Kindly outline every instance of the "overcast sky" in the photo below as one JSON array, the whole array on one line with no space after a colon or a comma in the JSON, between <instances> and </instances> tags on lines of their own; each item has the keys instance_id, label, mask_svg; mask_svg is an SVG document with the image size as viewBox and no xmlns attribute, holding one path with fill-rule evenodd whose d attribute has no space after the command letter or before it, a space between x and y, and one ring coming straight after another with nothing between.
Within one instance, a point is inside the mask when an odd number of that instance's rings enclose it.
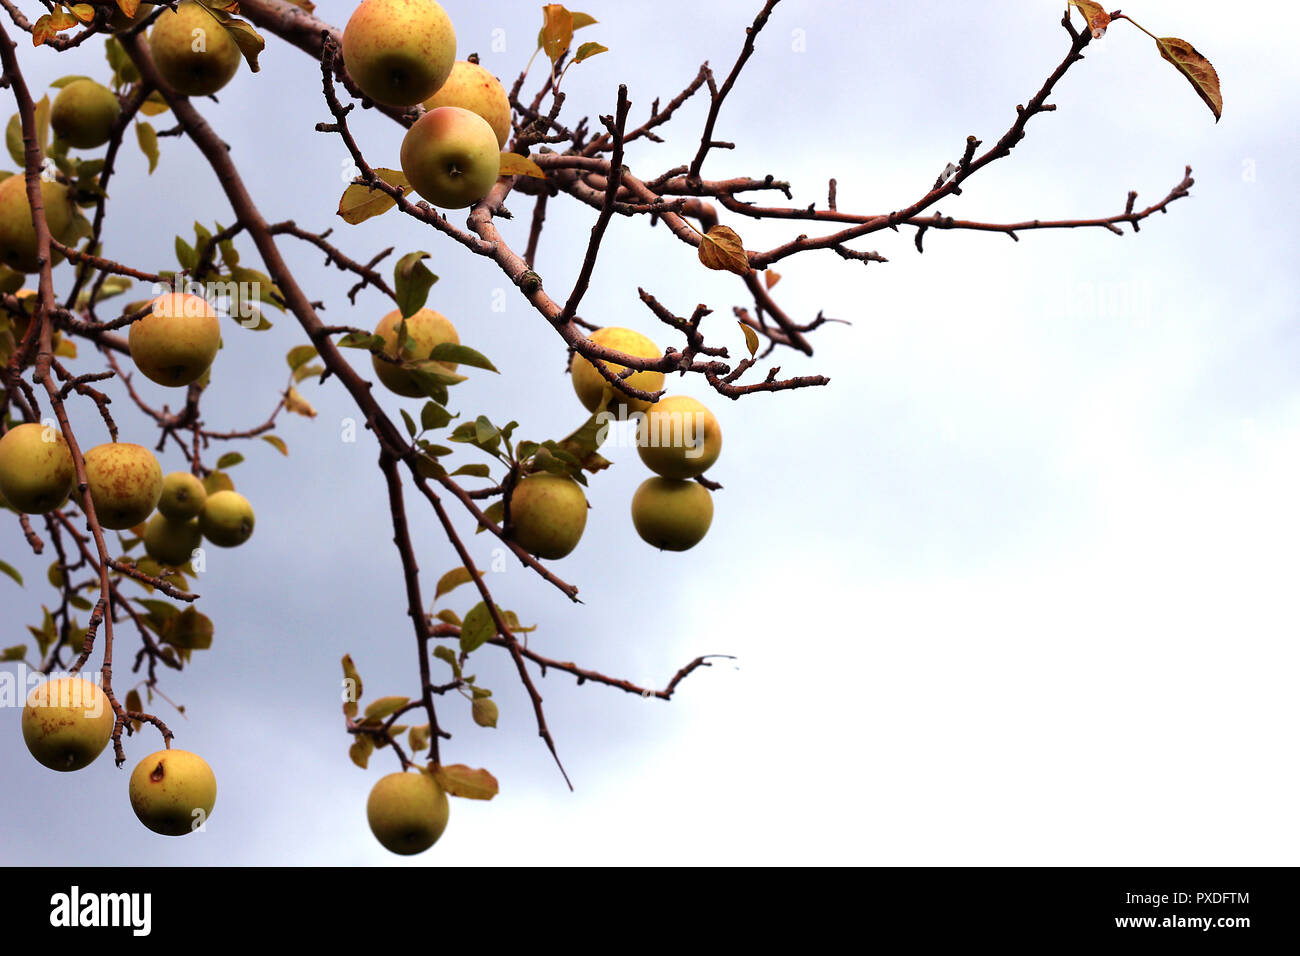
<instances>
[{"instance_id":1,"label":"overcast sky","mask_svg":"<svg viewBox=\"0 0 1300 956\"><path fill-rule=\"evenodd\" d=\"M155 836L134 820L126 796L128 770L161 744L154 733L131 739L123 770L106 756L76 775L47 772L25 754L14 709L0 738L1 860L8 864L527 864L531 863L1280 864L1296 862L1296 576L1300 514L1295 61L1277 40L1300 28L1293 4L1252 3L1250 17L1224 17L1212 3L1138 0L1127 10L1156 34L1186 37L1219 68L1226 106L1219 124L1148 38L1121 22L1087 51L1018 147L938 206L943 214L994 221L1104 216L1160 199L1193 167L1193 195L1121 238L1101 229L1001 235L931 231L919 256L908 230L857 243L891 259L865 267L822 252L782 261L776 297L800 321L824 313L851 322L818 329L813 357L777 352L783 374L829 374L830 387L726 401L694 378L671 386L706 401L726 432L711 534L690 553L661 555L636 538L627 509L645 470L629 447L591 484L588 533L556 572L582 589L574 606L515 563L489 582L540 652L658 687L698 653L736 655L690 677L670 704L550 675L538 683L574 793L553 766L507 658L487 647L473 668L501 705L498 730L475 728L461 698L446 699L444 761L490 768L502 789L490 804L454 799L449 829L433 850L405 861L380 848L365 827L366 793L397 761L380 751L365 772L350 764L339 702L339 657L351 652L370 696L416 694L415 654L374 441L339 439L354 409L338 382L303 387L320 417L281 419L289 459L256 441L232 476L258 512L255 536L238 551L211 551L199 606L216 621L215 645L163 686L187 716L155 702L182 747L206 756L220 784L208 831L180 839ZM738 148L710 155L708 177L775 175L792 183L797 204L822 203L834 175L841 209L885 213L922 196L971 133L993 143L1066 52L1058 2L785 2L780 4L722 114L716 134ZM440 278L429 299L503 374L475 373L453 392L452 411L521 422L521 437L562 437L583 415L563 374L563 344L491 264L394 213L351 228L333 215L349 163L341 143L312 129L327 118L314 62L270 36L259 75L244 70L203 113L225 139L265 217L327 229L352 257L426 249ZM727 71L760 2L587 3L600 22L580 35L611 48L568 73L566 119L613 112L617 83L628 84L634 121L678 92L706 60ZM587 319L673 340L636 299L639 284L680 314L707 302L706 335L741 354L732 306L750 305L734 277L707 273L664 229L616 218L582 311ZM173 236L233 218L208 168L188 141L167 137L156 173L128 142L112 185L106 252L144 269L174 268ZM211 428L245 428L263 421L284 382L284 353L303 338L290 317L263 334L228 326L204 408ZM510 83L533 50L539 2L448 3L460 46ZM371 327L392 306L370 292L348 306L349 279L288 239L280 244L326 321ZM0 555L28 575L26 589L0 577L6 645L20 641L51 597L14 521L0 535ZM553 296L567 295L594 216L552 201L537 266ZM645 179L690 159L705 115L697 98L655 143L629 150L628 166ZM60 55L18 43L32 89L72 72L109 79L100 43ZM426 597L455 560L427 510L409 502ZM354 122L371 164L396 167L401 130L377 115ZM769 248L801 228L730 218L750 248ZM532 200L517 195L502 234L522 251ZM111 385L124 440L155 440ZM83 445L108 440L93 413L74 403ZM321 0L316 13L341 27L354 4ZM463 613L475 600L465 588L442 603ZM475 559L491 564L492 542L476 537ZM390 412L420 405L382 394ZM150 399L177 401L145 382Z\"/></svg>"}]
</instances>

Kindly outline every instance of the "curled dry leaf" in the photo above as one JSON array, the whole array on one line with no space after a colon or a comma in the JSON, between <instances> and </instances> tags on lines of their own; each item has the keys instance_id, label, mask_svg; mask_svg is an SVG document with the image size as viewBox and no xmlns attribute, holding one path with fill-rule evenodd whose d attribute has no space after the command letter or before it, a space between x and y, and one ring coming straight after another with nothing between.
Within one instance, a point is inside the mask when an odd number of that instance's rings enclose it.
<instances>
[{"instance_id":1,"label":"curled dry leaf","mask_svg":"<svg viewBox=\"0 0 1300 956\"><path fill-rule=\"evenodd\" d=\"M1221 116L1223 103L1218 75L1211 63L1187 41L1172 37L1156 38L1157 45L1162 57L1176 66L1190 82L1200 97L1212 111L1217 122Z\"/></svg>"},{"instance_id":2,"label":"curled dry leaf","mask_svg":"<svg viewBox=\"0 0 1300 956\"><path fill-rule=\"evenodd\" d=\"M1100 39L1106 32L1107 28L1111 21L1110 15L1101 4L1087 0L1070 0L1070 5L1076 7L1084 17L1094 39Z\"/></svg>"},{"instance_id":3,"label":"curled dry leaf","mask_svg":"<svg viewBox=\"0 0 1300 956\"><path fill-rule=\"evenodd\" d=\"M750 268L742 240L736 232L727 226L715 225L702 236L699 248L699 259L707 268L717 271L727 271L743 276L749 274Z\"/></svg>"}]
</instances>

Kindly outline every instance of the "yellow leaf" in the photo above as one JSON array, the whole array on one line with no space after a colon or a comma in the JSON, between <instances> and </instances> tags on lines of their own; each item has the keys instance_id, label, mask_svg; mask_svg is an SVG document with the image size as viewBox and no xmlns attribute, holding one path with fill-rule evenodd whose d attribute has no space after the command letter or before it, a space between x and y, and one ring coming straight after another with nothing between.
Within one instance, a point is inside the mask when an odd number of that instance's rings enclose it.
<instances>
[{"instance_id":1,"label":"yellow leaf","mask_svg":"<svg viewBox=\"0 0 1300 956\"><path fill-rule=\"evenodd\" d=\"M88 23L93 21L95 16L95 8L88 4L83 3L74 4L69 8L74 16L80 21L84 23Z\"/></svg>"},{"instance_id":2,"label":"yellow leaf","mask_svg":"<svg viewBox=\"0 0 1300 956\"><path fill-rule=\"evenodd\" d=\"M1100 39L1105 33L1112 18L1102 5L1091 0L1069 0L1070 5L1078 8L1091 32L1093 39Z\"/></svg>"},{"instance_id":3,"label":"yellow leaf","mask_svg":"<svg viewBox=\"0 0 1300 956\"><path fill-rule=\"evenodd\" d=\"M760 345L760 341L756 332L749 326L742 322L739 323L746 340L746 345L751 357L755 355Z\"/></svg>"},{"instance_id":4,"label":"yellow leaf","mask_svg":"<svg viewBox=\"0 0 1300 956\"><path fill-rule=\"evenodd\" d=\"M545 179L545 173L532 159L512 152L501 152L500 157L500 175L523 175L541 179Z\"/></svg>"},{"instance_id":5,"label":"yellow leaf","mask_svg":"<svg viewBox=\"0 0 1300 956\"><path fill-rule=\"evenodd\" d=\"M349 756L358 767L366 769L368 765L368 760L374 749L374 741L367 735L359 735L349 749Z\"/></svg>"},{"instance_id":6,"label":"yellow leaf","mask_svg":"<svg viewBox=\"0 0 1300 956\"><path fill-rule=\"evenodd\" d=\"M293 386L290 386L285 398L285 409L290 412L312 418L316 417L317 413L315 409L309 403L305 401Z\"/></svg>"},{"instance_id":7,"label":"yellow leaf","mask_svg":"<svg viewBox=\"0 0 1300 956\"><path fill-rule=\"evenodd\" d=\"M699 250L699 259L707 268L717 271L727 271L743 276L751 272L741 238L730 227L715 225L701 239Z\"/></svg>"},{"instance_id":8,"label":"yellow leaf","mask_svg":"<svg viewBox=\"0 0 1300 956\"><path fill-rule=\"evenodd\" d=\"M769 269L764 271L765 287L770 290L772 288L780 281L781 275L773 270Z\"/></svg>"},{"instance_id":9,"label":"yellow leaf","mask_svg":"<svg viewBox=\"0 0 1300 956\"><path fill-rule=\"evenodd\" d=\"M53 354L57 356L75 359L77 356L77 350L74 342L65 339L60 341L55 349Z\"/></svg>"},{"instance_id":10,"label":"yellow leaf","mask_svg":"<svg viewBox=\"0 0 1300 956\"><path fill-rule=\"evenodd\" d=\"M384 191L357 184L348 186L341 198L337 212L348 224L356 224L388 211L396 204L394 199ZM400 172L384 169L376 169L375 172L386 182L401 189L403 196L409 194L411 187L405 176Z\"/></svg>"},{"instance_id":11,"label":"yellow leaf","mask_svg":"<svg viewBox=\"0 0 1300 956\"><path fill-rule=\"evenodd\" d=\"M126 18L133 19L136 15L141 0L116 0L117 5Z\"/></svg>"},{"instance_id":12,"label":"yellow leaf","mask_svg":"<svg viewBox=\"0 0 1300 956\"><path fill-rule=\"evenodd\" d=\"M1163 58L1175 65L1192 84L1196 92L1211 110L1217 122L1221 116L1223 103L1219 79L1215 70L1208 60L1186 41L1172 36L1155 40Z\"/></svg>"},{"instance_id":13,"label":"yellow leaf","mask_svg":"<svg viewBox=\"0 0 1300 956\"><path fill-rule=\"evenodd\" d=\"M542 32L542 45L544 51L554 65L571 45L574 27L573 16L562 4L548 4L543 7L544 21Z\"/></svg>"},{"instance_id":14,"label":"yellow leaf","mask_svg":"<svg viewBox=\"0 0 1300 956\"><path fill-rule=\"evenodd\" d=\"M499 716L499 711L496 703L488 698L473 699L472 706L472 718L478 726L496 728Z\"/></svg>"},{"instance_id":15,"label":"yellow leaf","mask_svg":"<svg viewBox=\"0 0 1300 956\"><path fill-rule=\"evenodd\" d=\"M433 776L449 795L472 799L490 800L499 792L499 784L490 772L482 769L472 769L464 765L452 765L450 766L435 766L432 770Z\"/></svg>"}]
</instances>

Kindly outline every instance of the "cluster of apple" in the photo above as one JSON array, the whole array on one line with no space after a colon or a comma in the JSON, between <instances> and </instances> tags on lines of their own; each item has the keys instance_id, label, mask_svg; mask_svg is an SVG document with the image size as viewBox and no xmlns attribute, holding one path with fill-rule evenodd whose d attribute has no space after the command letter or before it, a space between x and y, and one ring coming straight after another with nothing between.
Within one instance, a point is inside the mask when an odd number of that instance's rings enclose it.
<instances>
[{"instance_id":1,"label":"cluster of apple","mask_svg":"<svg viewBox=\"0 0 1300 956\"><path fill-rule=\"evenodd\" d=\"M500 150L506 145L511 127L511 108L507 94L497 78L473 61L456 61L456 35L449 16L435 0L364 0L349 19L342 38L343 61L356 86L371 100L389 107L409 107L422 104L425 111L409 129L400 149L400 163L407 180L419 195L437 206L453 209L469 207L488 195L500 172Z\"/></svg>"},{"instance_id":2,"label":"cluster of apple","mask_svg":"<svg viewBox=\"0 0 1300 956\"><path fill-rule=\"evenodd\" d=\"M106 695L97 684L81 676L51 679L35 687L28 696L20 721L26 746L38 762L54 771L69 772L86 768L101 754L110 740L117 718ZM132 771L128 786L130 803L138 819L150 830L168 836L185 835L201 827L213 811L216 797L216 780L210 766L199 756L188 751L165 749L144 757Z\"/></svg>"}]
</instances>

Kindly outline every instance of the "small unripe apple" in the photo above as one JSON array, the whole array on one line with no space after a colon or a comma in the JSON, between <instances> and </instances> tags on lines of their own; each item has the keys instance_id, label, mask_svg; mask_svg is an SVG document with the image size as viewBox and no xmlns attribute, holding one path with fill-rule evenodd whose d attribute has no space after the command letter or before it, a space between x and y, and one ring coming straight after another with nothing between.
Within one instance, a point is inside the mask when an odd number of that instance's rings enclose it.
<instances>
[{"instance_id":1,"label":"small unripe apple","mask_svg":"<svg viewBox=\"0 0 1300 956\"><path fill-rule=\"evenodd\" d=\"M149 35L149 46L154 63L163 79L175 90L185 96L204 96L216 93L232 79L238 70L241 55L237 44L220 22L201 5L193 0L183 0L174 11L164 11L154 23Z\"/></svg>"},{"instance_id":2,"label":"small unripe apple","mask_svg":"<svg viewBox=\"0 0 1300 956\"><path fill-rule=\"evenodd\" d=\"M447 79L455 62L456 38L452 23L444 9L434 0L364 0L353 13L344 30L342 41L344 65L357 86L372 100L385 106L402 107L415 105L433 94Z\"/></svg>"},{"instance_id":3,"label":"small unripe apple","mask_svg":"<svg viewBox=\"0 0 1300 956\"><path fill-rule=\"evenodd\" d=\"M50 122L56 134L70 145L80 149L95 148L107 143L120 116L121 106L118 96L109 89L91 79L74 80L62 88L54 100L50 114Z\"/></svg>"},{"instance_id":4,"label":"small unripe apple","mask_svg":"<svg viewBox=\"0 0 1300 956\"><path fill-rule=\"evenodd\" d=\"M102 528L117 530L127 529L144 522L155 509L161 496L163 477L160 464L151 451L137 444L113 442L94 447L84 454L85 470L96 515Z\"/></svg>"},{"instance_id":5,"label":"small unripe apple","mask_svg":"<svg viewBox=\"0 0 1300 956\"><path fill-rule=\"evenodd\" d=\"M69 448L59 430L36 423L24 423L13 428L0 439L0 493L14 510L30 514L44 514L59 508L67 499L76 481L75 465Z\"/></svg>"},{"instance_id":6,"label":"small unripe apple","mask_svg":"<svg viewBox=\"0 0 1300 956\"><path fill-rule=\"evenodd\" d=\"M722 445L721 429L716 417L701 403L690 396L667 396L649 408L638 424L638 452L645 465L662 477L684 479L702 475L719 457Z\"/></svg>"},{"instance_id":7,"label":"small unripe apple","mask_svg":"<svg viewBox=\"0 0 1300 956\"><path fill-rule=\"evenodd\" d=\"M163 565L174 568L180 568L190 561L193 553L202 543L202 532L197 518L176 522L160 513L154 515L147 524L143 540L146 553Z\"/></svg>"},{"instance_id":8,"label":"small unripe apple","mask_svg":"<svg viewBox=\"0 0 1300 956\"><path fill-rule=\"evenodd\" d=\"M185 835L201 827L210 816L215 805L217 786L212 769L200 756L184 750L168 749L153 753L140 762L132 772L129 782L129 799L137 818L150 830L163 835Z\"/></svg>"},{"instance_id":9,"label":"small unripe apple","mask_svg":"<svg viewBox=\"0 0 1300 956\"><path fill-rule=\"evenodd\" d=\"M168 387L186 386L200 379L215 359L221 340L220 321L210 304L200 296L187 293L167 293L154 300L152 312L130 325L129 342L133 363L150 380Z\"/></svg>"},{"instance_id":10,"label":"small unripe apple","mask_svg":"<svg viewBox=\"0 0 1300 956\"><path fill-rule=\"evenodd\" d=\"M469 110L446 105L426 113L406 132L400 151L400 161L403 172L417 193L433 204L448 209L458 209L470 206L484 198L496 183L500 168L500 151L496 134L484 118Z\"/></svg>"},{"instance_id":11,"label":"small unripe apple","mask_svg":"<svg viewBox=\"0 0 1300 956\"><path fill-rule=\"evenodd\" d=\"M571 367L571 381L579 399L590 412L600 411L602 399L607 388L611 395L605 407L616 410L623 406L630 412L644 411L650 407L650 403L623 393L605 379L592 363L580 354L575 354ZM661 358L663 353L654 342L642 334L631 329L616 327L603 327L589 334L590 340L598 345L638 357ZM663 389L664 373L656 371L637 371L622 381L630 386L650 393ZM627 366L605 363L608 369L616 375Z\"/></svg>"},{"instance_id":12,"label":"small unripe apple","mask_svg":"<svg viewBox=\"0 0 1300 956\"><path fill-rule=\"evenodd\" d=\"M632 499L631 513L634 526L643 540L657 548L672 551L685 551L699 543L707 533L713 516L713 505L710 491L697 482L655 476L646 480L636 491Z\"/></svg>"},{"instance_id":13,"label":"small unripe apple","mask_svg":"<svg viewBox=\"0 0 1300 956\"><path fill-rule=\"evenodd\" d=\"M163 480L162 492L157 507L159 513L176 522L182 522L198 516L206 500L207 494L202 481L192 474L185 472L174 472L166 475Z\"/></svg>"},{"instance_id":14,"label":"small unripe apple","mask_svg":"<svg viewBox=\"0 0 1300 956\"><path fill-rule=\"evenodd\" d=\"M581 486L570 477L539 472L525 477L514 486L510 501L511 539L526 551L540 558L549 559L563 558L574 550L580 540L586 525L588 506Z\"/></svg>"},{"instance_id":15,"label":"small unripe apple","mask_svg":"<svg viewBox=\"0 0 1300 956\"><path fill-rule=\"evenodd\" d=\"M107 697L98 685L85 678L69 677L50 680L35 687L27 697L21 720L22 732L29 751L43 766L60 771L74 771L89 765L105 748L111 736L115 721L115 716Z\"/></svg>"},{"instance_id":16,"label":"small unripe apple","mask_svg":"<svg viewBox=\"0 0 1300 956\"><path fill-rule=\"evenodd\" d=\"M453 324L442 314L430 309L422 308L406 319L406 334L402 356L405 361L417 362L427 360L436 346L447 342L459 344L458 334ZM377 376L388 389L399 395L407 397L422 397L424 393L415 374L394 364L372 356L372 363ZM384 353L394 358L398 356L399 327L401 322L401 310L394 310L382 318L373 333L385 340ZM436 366L449 373L455 373L458 363L438 362Z\"/></svg>"},{"instance_id":17,"label":"small unripe apple","mask_svg":"<svg viewBox=\"0 0 1300 956\"><path fill-rule=\"evenodd\" d=\"M232 490L221 490L207 497L199 516L199 523L203 536L214 545L225 548L237 547L247 541L253 533L255 520L252 506L244 496Z\"/></svg>"},{"instance_id":18,"label":"small unripe apple","mask_svg":"<svg viewBox=\"0 0 1300 956\"><path fill-rule=\"evenodd\" d=\"M0 182L0 261L17 272L33 273L39 270L37 242L24 174L18 173ZM67 236L74 219L75 207L70 193L64 184L42 180L40 186L45 217L52 237L61 241Z\"/></svg>"},{"instance_id":19,"label":"small unripe apple","mask_svg":"<svg viewBox=\"0 0 1300 956\"><path fill-rule=\"evenodd\" d=\"M499 148L504 149L511 131L511 107L507 93L497 77L477 63L456 61L448 78L435 94L424 101L425 110L431 110L446 106L460 107L475 113L487 121L496 135Z\"/></svg>"},{"instance_id":20,"label":"small unripe apple","mask_svg":"<svg viewBox=\"0 0 1300 956\"><path fill-rule=\"evenodd\" d=\"M412 855L425 851L436 843L445 830L449 817L449 802L445 791L431 775L422 771L392 773L381 778L372 788L367 801L367 820L374 836L387 850L402 855Z\"/></svg>"}]
</instances>

